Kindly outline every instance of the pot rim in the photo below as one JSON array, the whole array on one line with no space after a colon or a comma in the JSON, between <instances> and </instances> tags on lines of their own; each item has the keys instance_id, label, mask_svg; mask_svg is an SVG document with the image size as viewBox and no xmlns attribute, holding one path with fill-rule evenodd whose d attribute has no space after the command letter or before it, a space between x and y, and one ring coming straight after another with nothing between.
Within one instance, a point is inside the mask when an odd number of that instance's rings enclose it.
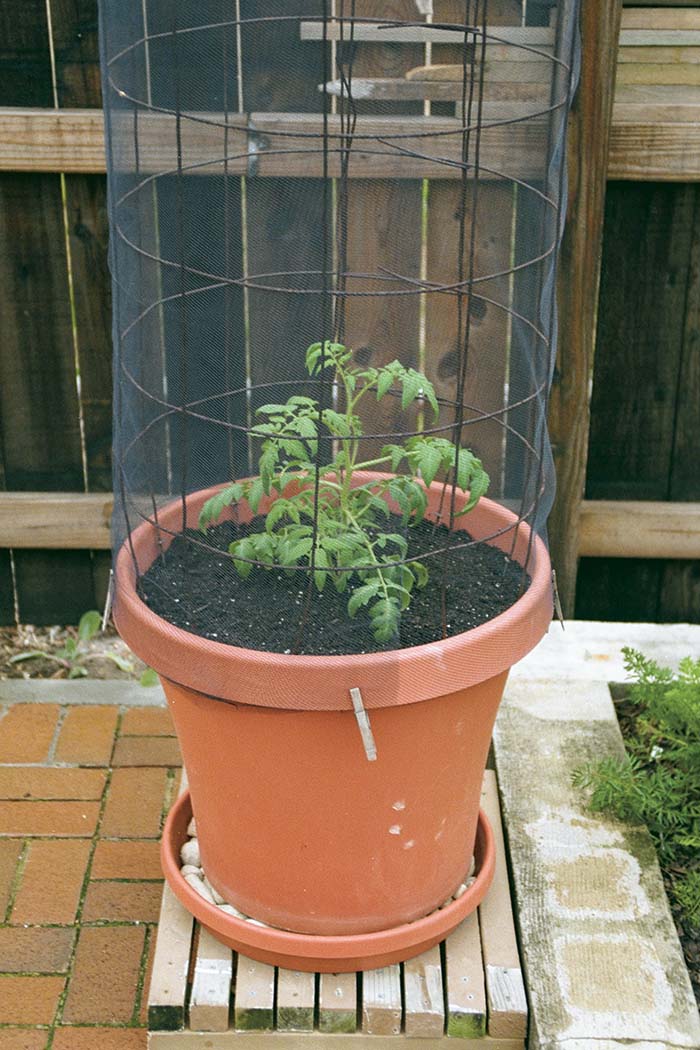
<instances>
[{"instance_id":1,"label":"pot rim","mask_svg":"<svg viewBox=\"0 0 700 1050\"><path fill-rule=\"evenodd\" d=\"M360 688L366 708L385 707L426 700L463 689L505 672L535 646L547 631L552 619L551 566L544 541L536 535L531 545L530 586L514 604L489 621L448 638L406 648L363 654L335 655L286 654L245 648L211 640L178 628L152 611L137 594L133 552L141 565L147 556L156 526L144 520L121 545L115 561L116 584L114 618L119 633L132 650L162 676L203 695L245 704L296 710L352 710L349 688ZM488 535L502 525L517 523L516 514L483 496L469 516L469 523L485 519L498 527L469 531ZM186 496L187 511L198 511L204 501L222 488L218 485ZM177 498L159 512L159 521L165 526L170 515L177 522L182 504ZM517 545L520 551L529 547L530 527L523 521L518 528ZM428 489L429 500L438 500L443 486L435 481Z\"/></svg>"}]
</instances>

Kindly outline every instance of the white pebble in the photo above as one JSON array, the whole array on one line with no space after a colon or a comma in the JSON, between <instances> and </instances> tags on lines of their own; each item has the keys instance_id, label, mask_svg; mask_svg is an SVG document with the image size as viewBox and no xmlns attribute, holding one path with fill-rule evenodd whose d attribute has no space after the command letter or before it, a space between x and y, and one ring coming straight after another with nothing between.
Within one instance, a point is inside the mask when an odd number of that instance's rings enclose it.
<instances>
[{"instance_id":1,"label":"white pebble","mask_svg":"<svg viewBox=\"0 0 700 1050\"><path fill-rule=\"evenodd\" d=\"M205 885L209 890L212 896L214 901L217 905L221 905L227 903L225 900L212 885L204 874L203 879Z\"/></svg>"},{"instance_id":2,"label":"white pebble","mask_svg":"<svg viewBox=\"0 0 700 1050\"><path fill-rule=\"evenodd\" d=\"M475 857L473 856L471 860L470 866L468 871L466 876L470 876L474 875L475 871Z\"/></svg>"},{"instance_id":3,"label":"white pebble","mask_svg":"<svg viewBox=\"0 0 700 1050\"><path fill-rule=\"evenodd\" d=\"M248 924L260 927L269 928L268 924L258 920L248 917L246 920Z\"/></svg>"},{"instance_id":4,"label":"white pebble","mask_svg":"<svg viewBox=\"0 0 700 1050\"><path fill-rule=\"evenodd\" d=\"M188 875L194 875L201 879L202 873L200 868L194 865L186 864L181 867L181 873L184 878Z\"/></svg>"},{"instance_id":5,"label":"white pebble","mask_svg":"<svg viewBox=\"0 0 700 1050\"><path fill-rule=\"evenodd\" d=\"M227 903L219 905L218 904L219 910L240 920L246 921L248 917L233 906Z\"/></svg>"},{"instance_id":6,"label":"white pebble","mask_svg":"<svg viewBox=\"0 0 700 1050\"><path fill-rule=\"evenodd\" d=\"M196 823L194 817L192 817L188 825L187 829L187 833L190 838L195 838L197 833L196 830Z\"/></svg>"},{"instance_id":7,"label":"white pebble","mask_svg":"<svg viewBox=\"0 0 700 1050\"><path fill-rule=\"evenodd\" d=\"M197 867L201 867L201 860L198 840L195 838L184 843L180 852L180 857L183 864L193 865Z\"/></svg>"},{"instance_id":8,"label":"white pebble","mask_svg":"<svg viewBox=\"0 0 700 1050\"><path fill-rule=\"evenodd\" d=\"M466 883L462 883L457 889L453 896L454 901L458 899L466 892L468 887Z\"/></svg>"},{"instance_id":9,"label":"white pebble","mask_svg":"<svg viewBox=\"0 0 700 1050\"><path fill-rule=\"evenodd\" d=\"M210 891L199 876L191 875L192 874L185 876L186 882L205 900L213 905L215 903L212 895Z\"/></svg>"}]
</instances>

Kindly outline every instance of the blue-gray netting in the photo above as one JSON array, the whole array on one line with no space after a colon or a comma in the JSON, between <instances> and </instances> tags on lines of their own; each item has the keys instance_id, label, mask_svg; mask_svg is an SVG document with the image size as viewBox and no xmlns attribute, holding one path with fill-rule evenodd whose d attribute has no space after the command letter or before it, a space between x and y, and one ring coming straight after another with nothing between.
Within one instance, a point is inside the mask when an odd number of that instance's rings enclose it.
<instances>
[{"instance_id":1,"label":"blue-gray netting","mask_svg":"<svg viewBox=\"0 0 700 1050\"><path fill-rule=\"evenodd\" d=\"M323 0L101 0L101 40L107 132L115 354L115 552L143 524L156 530L166 570L156 578L143 559L134 558L147 602L158 589L161 613L199 634L220 637L222 596L266 587L263 603L277 605L281 626L269 644L283 651L304 651L306 625L334 617L319 569L348 577L343 602L364 582L330 546L320 554L323 468L334 462L341 485L348 463L443 483L439 528L423 526L420 550L411 548L414 487L405 488L411 514L403 517L396 492L371 491L370 497L390 501L391 514L367 511L370 546L365 559L409 564L419 555L435 586L480 587L463 556L470 535L453 533L460 489L480 486L479 462L490 478L487 496L513 510L512 549L526 525L543 538L555 486L545 413L555 359L555 273L565 200L565 130L577 63L577 0ZM306 475L312 501L297 535L297 560L285 563L277 546L239 546L238 574L227 546L248 534L240 494L203 531L167 510L192 494L258 475L266 447L268 474ZM366 615L339 617L325 648L351 652L376 643L376 627ZM342 369L365 373L354 384L376 383L357 406L358 420L348 433L348 389ZM434 638L453 630L443 602L422 609L423 629ZM271 564L281 564L280 579L296 568L298 590L270 591ZM303 398L283 425L267 406L288 406L290 398ZM392 444L415 450L401 465L385 449ZM517 567L519 594L528 585L527 554ZM381 645L414 644L398 627ZM220 596L210 620L201 590ZM236 636L221 639L246 644L245 623ZM267 425L283 435L272 443Z\"/></svg>"}]
</instances>

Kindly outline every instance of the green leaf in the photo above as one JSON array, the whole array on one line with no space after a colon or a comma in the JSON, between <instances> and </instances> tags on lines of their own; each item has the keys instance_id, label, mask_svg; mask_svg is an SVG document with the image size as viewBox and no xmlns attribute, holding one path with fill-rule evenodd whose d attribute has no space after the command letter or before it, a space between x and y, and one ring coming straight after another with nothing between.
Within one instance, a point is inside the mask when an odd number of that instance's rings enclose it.
<instances>
[{"instance_id":1,"label":"green leaf","mask_svg":"<svg viewBox=\"0 0 700 1050\"><path fill-rule=\"evenodd\" d=\"M282 518L287 517L298 524L300 520L299 511L292 501L282 498L278 498L272 505L266 516L265 522L265 526L268 533L272 533L276 525Z\"/></svg>"},{"instance_id":2,"label":"green leaf","mask_svg":"<svg viewBox=\"0 0 700 1050\"><path fill-rule=\"evenodd\" d=\"M317 547L315 555L315 564L316 568L314 572L314 580L316 588L320 593L324 589L328 573L322 570L328 567L329 563L328 557L325 551L322 547Z\"/></svg>"},{"instance_id":3,"label":"green leaf","mask_svg":"<svg viewBox=\"0 0 700 1050\"><path fill-rule=\"evenodd\" d=\"M359 609L369 603L380 591L381 585L379 579L374 579L358 588L354 589L348 602L348 612L350 617L354 617Z\"/></svg>"},{"instance_id":4,"label":"green leaf","mask_svg":"<svg viewBox=\"0 0 700 1050\"><path fill-rule=\"evenodd\" d=\"M412 369L408 369L402 378L402 408L405 409L422 394L423 384L423 377Z\"/></svg>"},{"instance_id":5,"label":"green leaf","mask_svg":"<svg viewBox=\"0 0 700 1050\"><path fill-rule=\"evenodd\" d=\"M95 610L90 610L81 616L78 626L78 636L81 641L89 641L96 635L100 628L101 624L101 614Z\"/></svg>"},{"instance_id":6,"label":"green leaf","mask_svg":"<svg viewBox=\"0 0 700 1050\"><path fill-rule=\"evenodd\" d=\"M390 371L383 369L385 370L381 370L377 382L377 391L376 396L377 402L381 400L392 386L394 382L394 376Z\"/></svg>"},{"instance_id":7,"label":"green leaf","mask_svg":"<svg viewBox=\"0 0 700 1050\"><path fill-rule=\"evenodd\" d=\"M430 486L442 464L442 456L440 450L432 445L427 443L419 452L419 461L421 474L426 486Z\"/></svg>"},{"instance_id":8,"label":"green leaf","mask_svg":"<svg viewBox=\"0 0 700 1050\"><path fill-rule=\"evenodd\" d=\"M410 567L414 573L416 578L416 584L419 589L425 587L429 579L429 574L427 569L421 562L411 562Z\"/></svg>"},{"instance_id":9,"label":"green leaf","mask_svg":"<svg viewBox=\"0 0 700 1050\"><path fill-rule=\"evenodd\" d=\"M80 665L74 665L70 670L68 676L69 679L74 679L82 677L87 677L88 672L86 668Z\"/></svg>"},{"instance_id":10,"label":"green leaf","mask_svg":"<svg viewBox=\"0 0 700 1050\"><path fill-rule=\"evenodd\" d=\"M269 415L277 413L286 413L288 409L288 405L274 404L266 404L256 410L256 414L265 414Z\"/></svg>"},{"instance_id":11,"label":"green leaf","mask_svg":"<svg viewBox=\"0 0 700 1050\"><path fill-rule=\"evenodd\" d=\"M141 686L150 688L159 684L159 678L157 673L153 668L147 667L142 673L139 680Z\"/></svg>"},{"instance_id":12,"label":"green leaf","mask_svg":"<svg viewBox=\"0 0 700 1050\"><path fill-rule=\"evenodd\" d=\"M351 429L345 416L332 409L325 409L323 412L323 421L334 436L349 437L351 434Z\"/></svg>"},{"instance_id":13,"label":"green leaf","mask_svg":"<svg viewBox=\"0 0 700 1050\"><path fill-rule=\"evenodd\" d=\"M250 537L245 537L231 543L229 547L229 551L233 558L235 569L241 578L246 579L252 570L253 566L252 561L256 560L255 553ZM239 559L250 559L244 561Z\"/></svg>"},{"instance_id":14,"label":"green leaf","mask_svg":"<svg viewBox=\"0 0 700 1050\"><path fill-rule=\"evenodd\" d=\"M204 503L199 518L199 527L202 532L206 532L207 525L218 520L223 510L228 506L242 498L243 494L243 486L239 483L235 483L224 488Z\"/></svg>"},{"instance_id":15,"label":"green leaf","mask_svg":"<svg viewBox=\"0 0 700 1050\"><path fill-rule=\"evenodd\" d=\"M257 514L260 502L264 494L263 484L261 478L256 478L251 484L246 493L246 498L253 514Z\"/></svg>"}]
</instances>

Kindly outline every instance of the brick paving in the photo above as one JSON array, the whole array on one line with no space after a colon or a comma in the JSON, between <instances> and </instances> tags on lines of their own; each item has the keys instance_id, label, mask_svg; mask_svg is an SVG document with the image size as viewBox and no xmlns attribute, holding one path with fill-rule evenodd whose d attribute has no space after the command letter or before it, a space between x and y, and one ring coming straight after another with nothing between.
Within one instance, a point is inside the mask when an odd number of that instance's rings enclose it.
<instances>
[{"instance_id":1,"label":"brick paving","mask_svg":"<svg viewBox=\"0 0 700 1050\"><path fill-rule=\"evenodd\" d=\"M19 703L0 707L0 1050L143 1050L146 1046L146 998L162 884L158 848L163 821L178 786L180 759L170 717L165 709Z\"/></svg>"}]
</instances>

